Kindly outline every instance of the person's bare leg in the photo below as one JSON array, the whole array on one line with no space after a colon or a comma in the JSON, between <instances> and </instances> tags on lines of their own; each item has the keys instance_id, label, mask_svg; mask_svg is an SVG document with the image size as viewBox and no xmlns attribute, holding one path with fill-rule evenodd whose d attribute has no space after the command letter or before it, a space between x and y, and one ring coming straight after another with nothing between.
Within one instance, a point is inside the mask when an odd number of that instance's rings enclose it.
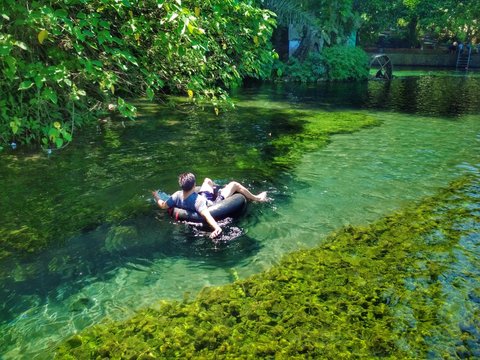
<instances>
[{"instance_id":1,"label":"person's bare leg","mask_svg":"<svg viewBox=\"0 0 480 360\"><path fill-rule=\"evenodd\" d=\"M243 195L249 200L263 202L263 201L267 201L267 193L265 192L260 193L257 195L252 194L248 189L239 183L234 181L228 184L223 188L221 190L221 194L225 199L237 192L242 194Z\"/></svg>"},{"instance_id":2,"label":"person's bare leg","mask_svg":"<svg viewBox=\"0 0 480 360\"><path fill-rule=\"evenodd\" d=\"M203 182L199 191L199 192L206 191L211 192L213 195L214 191L214 182L209 178L205 178Z\"/></svg>"}]
</instances>

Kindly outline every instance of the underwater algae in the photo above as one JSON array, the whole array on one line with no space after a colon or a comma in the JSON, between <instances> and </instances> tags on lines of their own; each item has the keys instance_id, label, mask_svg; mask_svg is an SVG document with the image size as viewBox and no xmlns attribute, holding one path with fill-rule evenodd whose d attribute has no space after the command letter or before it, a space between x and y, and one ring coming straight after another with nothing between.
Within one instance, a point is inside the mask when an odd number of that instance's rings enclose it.
<instances>
[{"instance_id":1,"label":"underwater algae","mask_svg":"<svg viewBox=\"0 0 480 360\"><path fill-rule=\"evenodd\" d=\"M189 156L185 161L198 164L198 171L215 176L215 168L224 169L218 162L226 162L230 168L232 158L237 169L263 169L263 178L270 177L275 178L278 171L294 167L304 152L314 150L326 145L330 136L334 134L356 131L379 122L371 115L353 112L328 112L323 110L303 108L290 109L284 104L275 109L262 109L258 103L247 103L240 105L239 112L228 112L223 119L213 121L205 120L205 113L192 113L189 118L173 130L169 119L178 119L178 114L167 113L172 117L156 118L140 117L138 126L131 124L126 127L116 123L104 123L101 143L93 147L67 149L61 156L52 159L40 158L33 160L20 156L5 156L1 171L9 178L2 185L11 196L0 203L0 211L3 215L0 224L0 261L13 256L39 253L50 246L63 245L70 237L105 223L115 226L136 215L148 213L151 209L133 189L128 194L122 186L133 176L149 178L164 161L169 162L173 156L180 167L180 162L175 154L187 152ZM208 162L205 171L201 166L205 153L218 163ZM162 148L158 154L158 132L162 133ZM223 141L210 142L212 131ZM145 113L156 113L151 109L143 109ZM139 137L146 142L138 145ZM34 184L31 179L42 179ZM139 153L139 146L143 148L144 153ZM151 125L151 131L144 131Z\"/></svg>"},{"instance_id":2,"label":"underwater algae","mask_svg":"<svg viewBox=\"0 0 480 360\"><path fill-rule=\"evenodd\" d=\"M480 356L479 332L480 304L479 298L480 270L479 242L480 216L477 205L480 193L479 178L471 176L459 180L437 195L363 227L346 227L332 234L316 248L294 252L268 271L226 286L205 288L193 301L186 298L183 302L162 302L151 308L139 311L137 315L126 321L102 323L85 330L65 341L58 349L56 359L96 358L131 359L185 358L330 358L384 357L389 358L464 358Z\"/></svg>"},{"instance_id":3,"label":"underwater algae","mask_svg":"<svg viewBox=\"0 0 480 360\"><path fill-rule=\"evenodd\" d=\"M290 127L295 127L302 130L289 133L284 133L273 139L270 143L275 149L275 155L272 161L278 165L291 165L296 163L305 152L319 149L327 145L331 136L335 134L350 133L372 126L380 125L381 121L373 116L366 113L351 111L334 111L297 109L292 111L292 115L289 121Z\"/></svg>"}]
</instances>

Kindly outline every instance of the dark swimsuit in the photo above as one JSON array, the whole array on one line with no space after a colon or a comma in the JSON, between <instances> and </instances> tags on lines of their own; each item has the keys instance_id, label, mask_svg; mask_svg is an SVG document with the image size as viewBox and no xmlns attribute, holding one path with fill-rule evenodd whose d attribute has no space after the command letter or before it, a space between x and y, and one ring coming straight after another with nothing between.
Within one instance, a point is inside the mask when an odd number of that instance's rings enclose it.
<instances>
[{"instance_id":1,"label":"dark swimsuit","mask_svg":"<svg viewBox=\"0 0 480 360\"><path fill-rule=\"evenodd\" d=\"M207 200L213 202L211 203L216 203L221 201L225 199L221 194L219 189L216 186L214 189L214 193L213 193L209 191L201 191L197 194L203 195Z\"/></svg>"}]
</instances>

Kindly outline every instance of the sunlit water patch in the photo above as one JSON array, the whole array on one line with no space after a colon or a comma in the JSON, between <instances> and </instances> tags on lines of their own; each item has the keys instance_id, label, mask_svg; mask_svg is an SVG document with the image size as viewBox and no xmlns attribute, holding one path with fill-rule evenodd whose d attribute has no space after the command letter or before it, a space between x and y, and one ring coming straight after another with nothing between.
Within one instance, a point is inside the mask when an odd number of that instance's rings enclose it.
<instances>
[{"instance_id":1,"label":"sunlit water patch","mask_svg":"<svg viewBox=\"0 0 480 360\"><path fill-rule=\"evenodd\" d=\"M384 113L378 114L384 122L382 126L369 129L350 135L339 135L323 150L305 155L294 174L295 179L282 190L292 195L290 201L281 207L272 203L273 213L267 212L255 226L248 226L250 236L261 241L263 245L262 251L253 258L252 262L267 267L288 249L316 245L317 239L342 226L349 224L357 225L372 221L420 197L430 195L460 174L469 173L480 160L480 123L477 117L472 116L459 121L452 121Z\"/></svg>"}]
</instances>

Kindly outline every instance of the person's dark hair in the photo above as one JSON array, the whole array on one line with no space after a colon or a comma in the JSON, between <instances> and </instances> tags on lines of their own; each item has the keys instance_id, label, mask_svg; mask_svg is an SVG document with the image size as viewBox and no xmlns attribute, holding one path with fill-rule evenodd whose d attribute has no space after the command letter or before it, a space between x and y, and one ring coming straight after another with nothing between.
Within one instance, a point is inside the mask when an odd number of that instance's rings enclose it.
<instances>
[{"instance_id":1,"label":"person's dark hair","mask_svg":"<svg viewBox=\"0 0 480 360\"><path fill-rule=\"evenodd\" d=\"M192 173L183 173L179 175L179 184L183 191L189 191L195 186L196 180L195 175Z\"/></svg>"}]
</instances>

